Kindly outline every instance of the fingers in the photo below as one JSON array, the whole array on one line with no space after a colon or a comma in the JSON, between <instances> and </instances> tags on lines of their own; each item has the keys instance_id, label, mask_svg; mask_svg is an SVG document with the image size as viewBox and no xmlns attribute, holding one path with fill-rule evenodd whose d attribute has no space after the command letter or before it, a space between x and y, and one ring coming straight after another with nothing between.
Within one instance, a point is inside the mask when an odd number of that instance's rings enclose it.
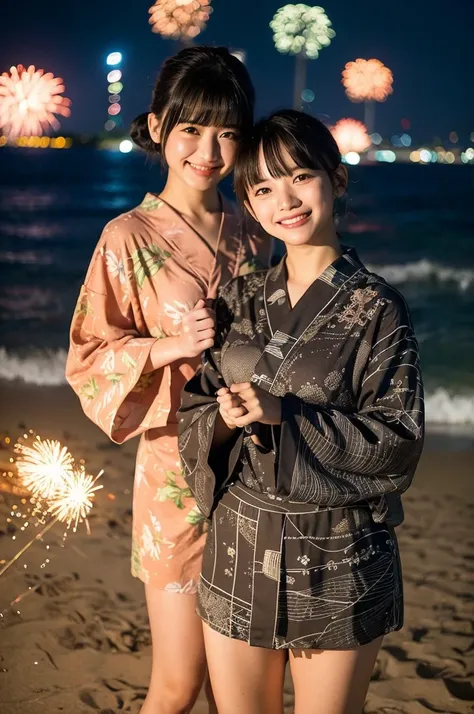
<instances>
[{"instance_id":1,"label":"fingers","mask_svg":"<svg viewBox=\"0 0 474 714\"><path fill-rule=\"evenodd\" d=\"M199 299L192 309L192 311L198 310L203 308L206 306L206 302L203 298Z\"/></svg>"},{"instance_id":2,"label":"fingers","mask_svg":"<svg viewBox=\"0 0 474 714\"><path fill-rule=\"evenodd\" d=\"M211 339L206 339L198 342L196 347L197 351L197 354L201 354L200 353L212 348L214 345L214 338L209 338Z\"/></svg>"},{"instance_id":3,"label":"fingers","mask_svg":"<svg viewBox=\"0 0 474 714\"><path fill-rule=\"evenodd\" d=\"M239 395L242 396L242 393L254 389L250 382L246 382L244 383L240 383L232 384L230 388L231 392Z\"/></svg>"},{"instance_id":4,"label":"fingers","mask_svg":"<svg viewBox=\"0 0 474 714\"><path fill-rule=\"evenodd\" d=\"M229 391L228 387L221 387L217 392L217 396L224 396L224 394L228 394L229 392Z\"/></svg>"},{"instance_id":5,"label":"fingers","mask_svg":"<svg viewBox=\"0 0 474 714\"><path fill-rule=\"evenodd\" d=\"M215 321L210 318L207 318L202 320L196 321L196 328L198 332L200 332L204 330L215 329Z\"/></svg>"}]
</instances>

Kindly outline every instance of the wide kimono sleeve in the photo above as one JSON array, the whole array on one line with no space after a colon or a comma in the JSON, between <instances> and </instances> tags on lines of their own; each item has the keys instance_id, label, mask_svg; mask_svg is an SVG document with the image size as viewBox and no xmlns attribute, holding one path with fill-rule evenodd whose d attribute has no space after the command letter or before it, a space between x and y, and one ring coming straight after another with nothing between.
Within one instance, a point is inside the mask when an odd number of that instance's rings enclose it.
<instances>
[{"instance_id":1,"label":"wide kimono sleeve","mask_svg":"<svg viewBox=\"0 0 474 714\"><path fill-rule=\"evenodd\" d=\"M115 442L121 443L152 427L166 425L170 406L171 367L167 366L150 373L142 373L156 339L150 336L146 328L137 294L136 284L142 273L148 269L144 250L129 248L127 234L117 220L106 227L93 257L75 309L70 332L70 345L66 368L66 378L80 399L85 414Z\"/></svg>"},{"instance_id":2,"label":"wide kimono sleeve","mask_svg":"<svg viewBox=\"0 0 474 714\"><path fill-rule=\"evenodd\" d=\"M214 348L205 353L201 367L183 388L180 408L178 412L179 448L185 479L192 491L201 512L208 517L212 511L216 493L232 474L240 454L242 443L242 429L237 429L227 444L219 448L213 448L215 425L219 410L216 393L225 383L220 373L221 348L230 329L234 312L234 302L231 298L229 288L223 287L220 292L215 304L217 332Z\"/></svg>"},{"instance_id":3,"label":"wide kimono sleeve","mask_svg":"<svg viewBox=\"0 0 474 714\"><path fill-rule=\"evenodd\" d=\"M424 431L424 403L417 344L406 305L397 293L395 299L385 306L372 332L372 341L360 343L355 365L358 408L353 414L329 407L319 408L289 394L282 401L282 423L280 433L276 474L279 492L287 494L290 500L312 502L328 506L339 506L366 500L384 500L388 493L403 493L411 483L422 450Z\"/></svg>"}]
</instances>

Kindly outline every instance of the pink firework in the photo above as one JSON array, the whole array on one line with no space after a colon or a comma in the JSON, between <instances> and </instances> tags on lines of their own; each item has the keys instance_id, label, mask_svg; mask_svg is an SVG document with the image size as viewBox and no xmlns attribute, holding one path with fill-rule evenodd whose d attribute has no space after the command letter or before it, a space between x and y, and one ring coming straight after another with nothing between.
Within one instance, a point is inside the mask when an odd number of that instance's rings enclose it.
<instances>
[{"instance_id":1,"label":"pink firework","mask_svg":"<svg viewBox=\"0 0 474 714\"><path fill-rule=\"evenodd\" d=\"M196 37L202 30L209 19L211 12L212 14L211 0L157 0L149 10L150 17L149 22L152 26L152 31L167 38L178 39L187 39Z\"/></svg>"},{"instance_id":2,"label":"pink firework","mask_svg":"<svg viewBox=\"0 0 474 714\"><path fill-rule=\"evenodd\" d=\"M351 151L360 153L368 149L371 145L371 140L367 132L366 126L362 122L349 118L345 118L338 121L335 126L330 129L332 134L338 145L340 152L344 155Z\"/></svg>"},{"instance_id":3,"label":"pink firework","mask_svg":"<svg viewBox=\"0 0 474 714\"><path fill-rule=\"evenodd\" d=\"M10 72L4 72L0 77L0 129L10 138L21 136L36 136L41 135L50 128L57 129L60 125L55 115L66 117L70 116L70 109L71 101L62 95L65 89L62 78L54 77L52 73L45 73L43 69L36 70L35 66L31 65L27 69L22 65L10 67Z\"/></svg>"}]
</instances>

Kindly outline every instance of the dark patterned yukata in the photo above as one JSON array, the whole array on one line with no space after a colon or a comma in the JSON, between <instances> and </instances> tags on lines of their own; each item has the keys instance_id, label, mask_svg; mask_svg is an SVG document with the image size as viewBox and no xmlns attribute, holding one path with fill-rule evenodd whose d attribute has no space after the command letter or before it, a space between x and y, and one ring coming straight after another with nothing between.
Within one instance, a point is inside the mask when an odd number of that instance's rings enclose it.
<instances>
[{"instance_id":1,"label":"dark patterned yukata","mask_svg":"<svg viewBox=\"0 0 474 714\"><path fill-rule=\"evenodd\" d=\"M403 626L403 593L398 547L393 528L404 520L400 496L410 485L423 447L424 406L417 345L406 304L399 292L364 267L353 249L343 248L343 254L320 275L292 309L287 295L285 259L272 269L237 278L222 289L216 304L218 332L215 348L207 353L200 371L186 385L179 414L180 450L186 480L203 514L211 519L198 594L198 613L208 625L224 635L267 648L353 649ZM212 446L218 404L215 395L219 387L249 380L282 399L282 424L276 428L256 423L237 431L229 443L218 448Z\"/></svg>"}]
</instances>

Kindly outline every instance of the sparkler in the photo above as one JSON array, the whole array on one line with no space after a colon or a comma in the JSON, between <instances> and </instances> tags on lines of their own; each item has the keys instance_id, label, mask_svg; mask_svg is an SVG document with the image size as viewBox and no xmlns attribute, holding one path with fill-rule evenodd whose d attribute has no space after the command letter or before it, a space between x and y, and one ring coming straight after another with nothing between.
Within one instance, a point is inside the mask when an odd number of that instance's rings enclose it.
<instances>
[{"instance_id":1,"label":"sparkler","mask_svg":"<svg viewBox=\"0 0 474 714\"><path fill-rule=\"evenodd\" d=\"M157 0L149 10L150 17L149 22L154 33L161 34L164 38L179 39L185 41L196 37L204 28L212 12L211 4L211 0Z\"/></svg>"},{"instance_id":2,"label":"sparkler","mask_svg":"<svg viewBox=\"0 0 474 714\"><path fill-rule=\"evenodd\" d=\"M10 138L15 138L19 136L40 136L51 127L57 129L60 125L55 115L66 117L70 116L70 109L71 101L62 95L65 89L62 78L56 78L51 72L45 73L43 69L37 69L32 64L26 69L22 64L11 67L9 72L3 72L0 78L0 128Z\"/></svg>"},{"instance_id":3,"label":"sparkler","mask_svg":"<svg viewBox=\"0 0 474 714\"><path fill-rule=\"evenodd\" d=\"M33 497L48 499L72 476L74 460L67 448L61 445L59 441L42 440L37 436L31 448L21 443L16 445L15 450L19 455L16 460L17 472L23 484L31 493Z\"/></svg>"},{"instance_id":4,"label":"sparkler","mask_svg":"<svg viewBox=\"0 0 474 714\"><path fill-rule=\"evenodd\" d=\"M28 489L31 496L31 502L37 505L41 503L44 516L51 514L51 520L0 569L0 577L15 562L58 521L65 524L67 529L71 529L75 532L80 522L84 521L89 531L87 517L92 507L95 493L104 486L95 484L102 474L103 470L95 477L86 473L84 466L75 467L73 455L58 441L42 441L37 434L32 446L26 445L20 441L15 444L14 450L18 455L16 460L10 459L15 462L21 485ZM28 439L28 433L23 437Z\"/></svg>"}]
</instances>

